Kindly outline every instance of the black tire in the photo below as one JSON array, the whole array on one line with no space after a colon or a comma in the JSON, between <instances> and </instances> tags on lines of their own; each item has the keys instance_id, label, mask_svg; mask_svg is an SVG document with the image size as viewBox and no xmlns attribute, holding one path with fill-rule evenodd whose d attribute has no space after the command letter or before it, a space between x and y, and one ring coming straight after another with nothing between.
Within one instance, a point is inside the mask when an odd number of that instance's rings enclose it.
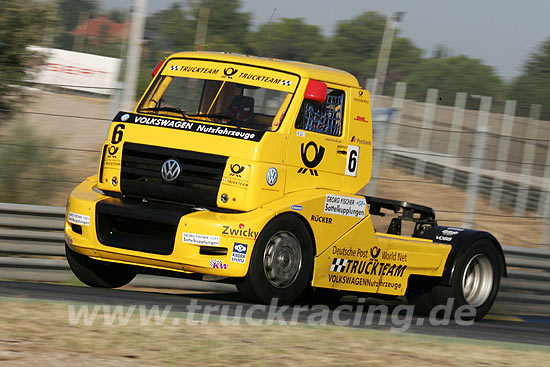
<instances>
[{"instance_id":1,"label":"black tire","mask_svg":"<svg viewBox=\"0 0 550 367\"><path fill-rule=\"evenodd\" d=\"M312 239L306 226L301 220L294 215L282 215L274 219L266 225L257 239L253 250L247 275L236 284L241 295L249 300L269 304L277 297L279 304L288 304L297 299L311 282L314 255Z\"/></svg>"},{"instance_id":2,"label":"black tire","mask_svg":"<svg viewBox=\"0 0 550 367\"><path fill-rule=\"evenodd\" d=\"M104 262L92 259L89 257L73 251L66 243L65 247L67 260L72 271L79 280L88 286L102 288L117 288L126 285L135 278L136 272L129 266L122 264Z\"/></svg>"},{"instance_id":3,"label":"black tire","mask_svg":"<svg viewBox=\"0 0 550 367\"><path fill-rule=\"evenodd\" d=\"M429 289L418 292L411 292L416 313L422 315L429 315L435 306L448 304L449 299L453 299L451 315L454 317L456 310L462 306L474 306L476 315L472 318L479 321L487 314L492 306L497 295L502 275L504 270L501 255L493 242L484 238L475 243L463 254L458 257L451 280L450 286L436 285ZM433 315L439 317L442 315Z\"/></svg>"}]
</instances>

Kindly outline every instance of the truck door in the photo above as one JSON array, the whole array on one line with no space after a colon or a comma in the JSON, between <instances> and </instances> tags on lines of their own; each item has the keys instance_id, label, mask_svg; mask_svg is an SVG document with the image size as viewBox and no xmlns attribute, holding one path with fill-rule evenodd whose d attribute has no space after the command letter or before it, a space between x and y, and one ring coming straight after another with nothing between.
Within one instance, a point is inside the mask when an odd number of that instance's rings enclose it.
<instances>
[{"instance_id":1,"label":"truck door","mask_svg":"<svg viewBox=\"0 0 550 367\"><path fill-rule=\"evenodd\" d=\"M327 97L325 103L320 103L304 98L298 115L294 125L290 131L286 162L288 167L286 188L287 192L308 188L316 188L320 187L337 190L341 187L342 179L345 175L347 156L347 128L344 122L347 117L347 111L349 88L333 85L327 83Z\"/></svg>"}]
</instances>

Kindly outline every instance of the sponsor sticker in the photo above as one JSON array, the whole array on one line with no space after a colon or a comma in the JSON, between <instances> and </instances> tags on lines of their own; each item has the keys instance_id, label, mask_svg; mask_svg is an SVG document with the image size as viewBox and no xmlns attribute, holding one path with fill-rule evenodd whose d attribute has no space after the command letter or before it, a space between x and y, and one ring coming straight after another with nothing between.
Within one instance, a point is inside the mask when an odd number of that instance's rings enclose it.
<instances>
[{"instance_id":1,"label":"sponsor sticker","mask_svg":"<svg viewBox=\"0 0 550 367\"><path fill-rule=\"evenodd\" d=\"M352 143L355 143L365 145L371 145L371 141L359 138L360 137L353 136L351 140Z\"/></svg>"},{"instance_id":2,"label":"sponsor sticker","mask_svg":"<svg viewBox=\"0 0 550 367\"><path fill-rule=\"evenodd\" d=\"M357 173L359 157L359 148L358 146L348 145L348 149L346 166L345 173L347 176L351 176L356 177Z\"/></svg>"},{"instance_id":3,"label":"sponsor sticker","mask_svg":"<svg viewBox=\"0 0 550 367\"><path fill-rule=\"evenodd\" d=\"M244 244L235 242L234 244L233 251L231 257L231 262L240 263L244 264L246 260L247 248L247 244Z\"/></svg>"},{"instance_id":4,"label":"sponsor sticker","mask_svg":"<svg viewBox=\"0 0 550 367\"><path fill-rule=\"evenodd\" d=\"M448 236L452 236L460 233L457 231L447 230L443 230L442 233L443 235Z\"/></svg>"},{"instance_id":5,"label":"sponsor sticker","mask_svg":"<svg viewBox=\"0 0 550 367\"><path fill-rule=\"evenodd\" d=\"M239 164L235 163L230 165L230 169L231 171L230 176L241 177L242 172L244 171L247 166L242 164Z\"/></svg>"},{"instance_id":6,"label":"sponsor sticker","mask_svg":"<svg viewBox=\"0 0 550 367\"><path fill-rule=\"evenodd\" d=\"M79 225L88 226L90 225L90 216L69 212L67 221L70 223Z\"/></svg>"},{"instance_id":7,"label":"sponsor sticker","mask_svg":"<svg viewBox=\"0 0 550 367\"><path fill-rule=\"evenodd\" d=\"M182 237L183 242L197 245L212 246L219 246L219 241L220 237L213 235L206 235L202 234L192 233L183 232Z\"/></svg>"},{"instance_id":8,"label":"sponsor sticker","mask_svg":"<svg viewBox=\"0 0 550 367\"><path fill-rule=\"evenodd\" d=\"M258 237L259 232L253 230L249 227L247 227L241 222L237 228L230 226L223 225L222 236L250 240L254 240Z\"/></svg>"},{"instance_id":9,"label":"sponsor sticker","mask_svg":"<svg viewBox=\"0 0 550 367\"><path fill-rule=\"evenodd\" d=\"M328 280L332 283L345 284L374 288L391 288L395 290L402 289L403 283L403 279L407 277L407 254L396 251L385 251L375 246L369 249L353 248L343 248L333 247L332 254L336 255L332 260L329 270Z\"/></svg>"},{"instance_id":10,"label":"sponsor sticker","mask_svg":"<svg viewBox=\"0 0 550 367\"><path fill-rule=\"evenodd\" d=\"M324 207L324 214L331 214L361 218L365 216L366 202L366 198L358 198L342 196L338 195L326 194L326 197Z\"/></svg>"},{"instance_id":11,"label":"sponsor sticker","mask_svg":"<svg viewBox=\"0 0 550 367\"><path fill-rule=\"evenodd\" d=\"M305 131L303 131L297 130L296 133L297 136L301 137L305 137L306 135Z\"/></svg>"},{"instance_id":12,"label":"sponsor sticker","mask_svg":"<svg viewBox=\"0 0 550 367\"><path fill-rule=\"evenodd\" d=\"M227 264L222 261L218 259L211 259L209 265L211 268L216 269L227 270L228 266L228 264Z\"/></svg>"},{"instance_id":13,"label":"sponsor sticker","mask_svg":"<svg viewBox=\"0 0 550 367\"><path fill-rule=\"evenodd\" d=\"M242 188L247 188L249 179L250 169L248 169L249 166L245 164L234 163L229 165L229 170L228 175L223 175L222 182L227 185Z\"/></svg>"},{"instance_id":14,"label":"sponsor sticker","mask_svg":"<svg viewBox=\"0 0 550 367\"><path fill-rule=\"evenodd\" d=\"M177 120L161 117L154 117L137 115L131 114L126 123L131 123L141 125L160 127L206 134L229 137L249 141L260 141L264 134L264 131L251 131L238 128L215 126L196 122ZM113 121L122 121L122 117L124 114L119 113Z\"/></svg>"},{"instance_id":15,"label":"sponsor sticker","mask_svg":"<svg viewBox=\"0 0 550 367\"><path fill-rule=\"evenodd\" d=\"M332 218L318 215L311 215L311 221L314 222L324 223L328 224L332 224Z\"/></svg>"},{"instance_id":16,"label":"sponsor sticker","mask_svg":"<svg viewBox=\"0 0 550 367\"><path fill-rule=\"evenodd\" d=\"M276 168L274 167L270 167L267 172L266 175L266 181L269 186L274 186L276 183L278 179L278 172Z\"/></svg>"},{"instance_id":17,"label":"sponsor sticker","mask_svg":"<svg viewBox=\"0 0 550 367\"><path fill-rule=\"evenodd\" d=\"M300 211L304 210L303 209L303 206L301 205L291 205L291 210Z\"/></svg>"},{"instance_id":18,"label":"sponsor sticker","mask_svg":"<svg viewBox=\"0 0 550 367\"><path fill-rule=\"evenodd\" d=\"M407 264L400 264L389 262L359 260L351 260L339 258L334 258L329 271L352 274L386 276L403 277L404 273L407 268Z\"/></svg>"}]
</instances>

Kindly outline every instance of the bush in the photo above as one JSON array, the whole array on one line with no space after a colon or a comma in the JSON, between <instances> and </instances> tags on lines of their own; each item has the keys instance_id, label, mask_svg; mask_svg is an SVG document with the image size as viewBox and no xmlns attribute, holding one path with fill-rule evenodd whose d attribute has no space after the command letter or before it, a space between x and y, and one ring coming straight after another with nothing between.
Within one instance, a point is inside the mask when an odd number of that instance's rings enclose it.
<instances>
[{"instance_id":1,"label":"bush","mask_svg":"<svg viewBox=\"0 0 550 367\"><path fill-rule=\"evenodd\" d=\"M57 150L48 147L57 146L51 138L39 136L23 122L14 123L4 125L3 129L8 132L0 141L0 190L0 202L43 204L47 204L53 195L60 190L61 186L66 185L66 179L63 175L62 168L66 162L65 156Z\"/></svg>"}]
</instances>

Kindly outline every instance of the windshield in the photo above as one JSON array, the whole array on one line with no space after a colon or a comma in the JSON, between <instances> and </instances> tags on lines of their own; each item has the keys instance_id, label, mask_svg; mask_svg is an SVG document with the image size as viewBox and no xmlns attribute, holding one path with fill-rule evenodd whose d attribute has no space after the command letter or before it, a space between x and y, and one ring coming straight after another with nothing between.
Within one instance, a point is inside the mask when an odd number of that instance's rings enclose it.
<instances>
[{"instance_id":1,"label":"windshield","mask_svg":"<svg viewBox=\"0 0 550 367\"><path fill-rule=\"evenodd\" d=\"M292 94L284 91L255 86L228 81L168 76L161 76L150 89L139 107L137 112L189 119L195 119L263 131L273 131L279 127L290 101Z\"/></svg>"}]
</instances>

